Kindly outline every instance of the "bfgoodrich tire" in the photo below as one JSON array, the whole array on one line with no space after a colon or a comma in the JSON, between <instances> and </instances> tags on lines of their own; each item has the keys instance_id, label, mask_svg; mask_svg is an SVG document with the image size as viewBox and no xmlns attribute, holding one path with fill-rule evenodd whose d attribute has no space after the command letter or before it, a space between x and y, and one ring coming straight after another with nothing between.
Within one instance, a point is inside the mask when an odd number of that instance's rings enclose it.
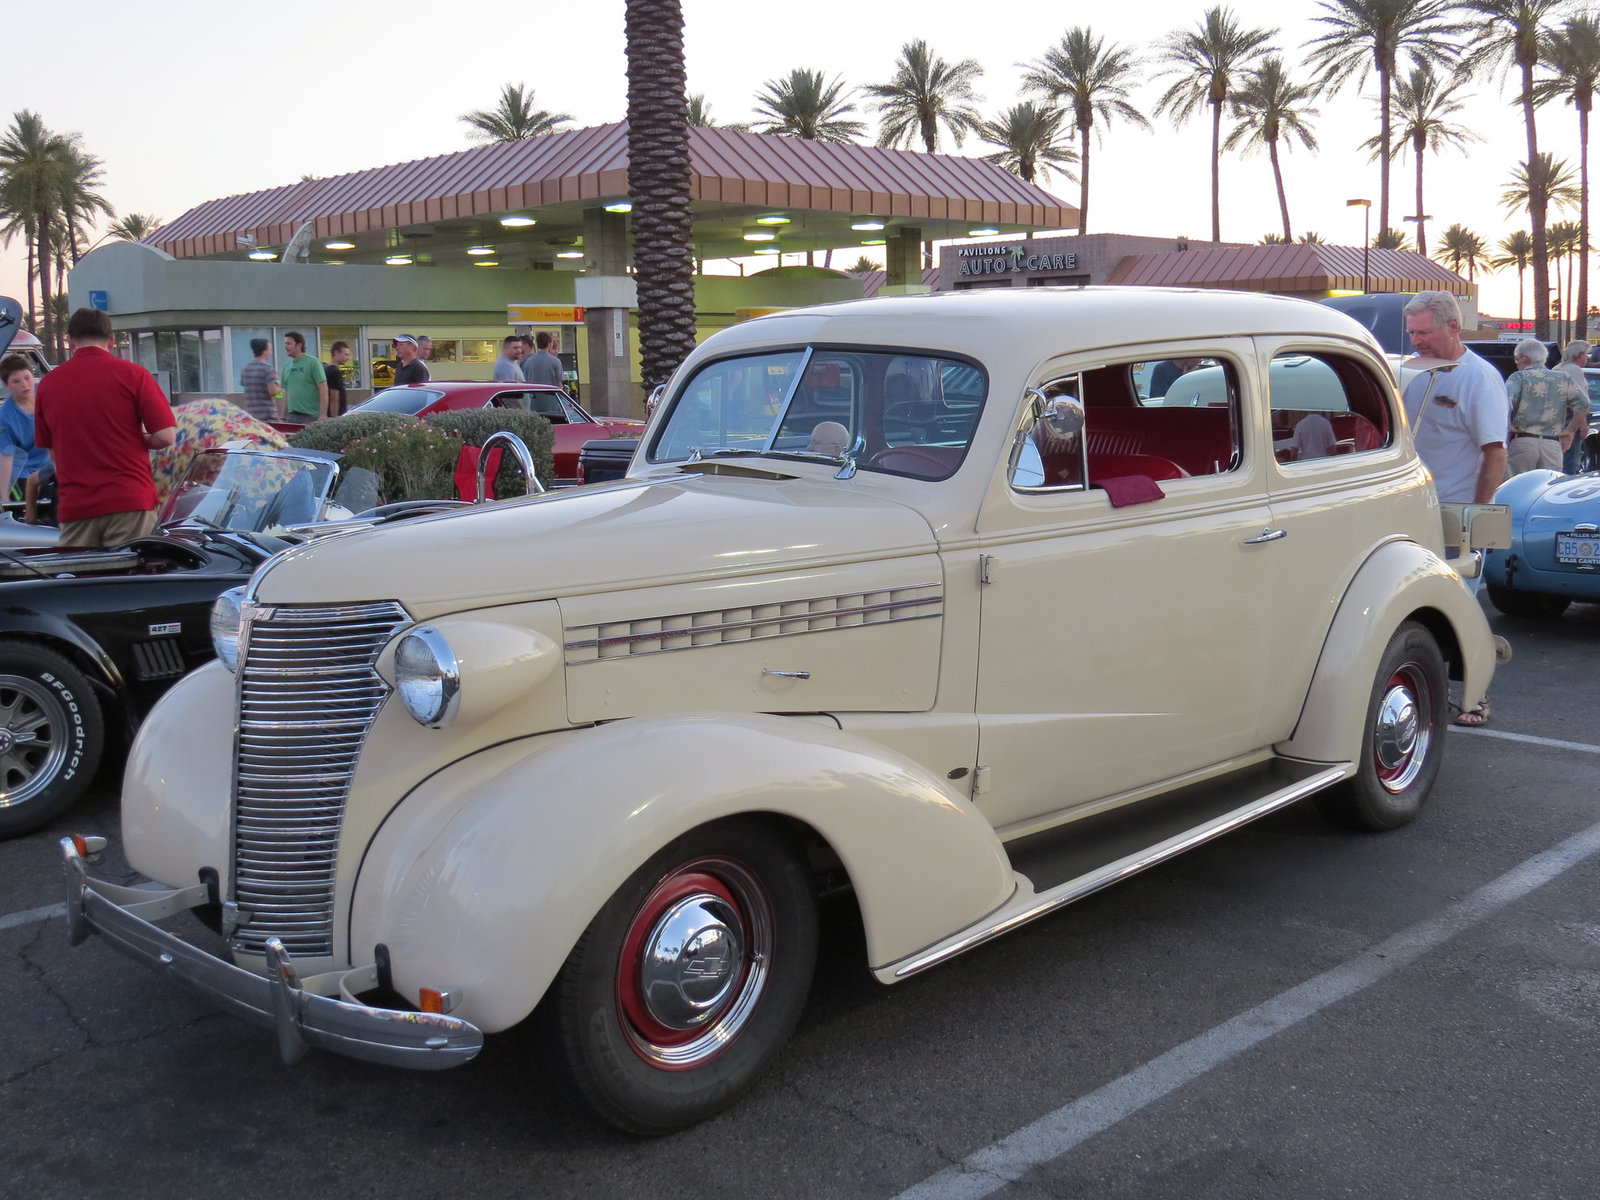
<instances>
[{"instance_id":1,"label":"bfgoodrich tire","mask_svg":"<svg viewBox=\"0 0 1600 1200\"><path fill-rule=\"evenodd\" d=\"M1348 827L1373 831L1390 830L1410 822L1419 813L1439 770L1448 713L1448 677L1443 657L1431 633L1418 623L1406 622L1392 635L1375 677L1366 712L1361 754L1355 775L1337 787L1318 794L1317 804L1328 817Z\"/></svg>"},{"instance_id":2,"label":"bfgoodrich tire","mask_svg":"<svg viewBox=\"0 0 1600 1200\"><path fill-rule=\"evenodd\" d=\"M812 881L787 842L756 823L722 822L691 832L668 845L628 879L602 908L571 952L554 986L550 1015L562 1059L578 1089L603 1119L628 1132L657 1136L702 1120L729 1105L753 1083L790 1034L807 994L816 956L817 924Z\"/></svg>"},{"instance_id":3,"label":"bfgoodrich tire","mask_svg":"<svg viewBox=\"0 0 1600 1200\"><path fill-rule=\"evenodd\" d=\"M104 745L103 720L98 700L85 676L63 657L49 650L19 643L0 644L0 838L18 836L48 824L68 808L87 788L99 763Z\"/></svg>"}]
</instances>

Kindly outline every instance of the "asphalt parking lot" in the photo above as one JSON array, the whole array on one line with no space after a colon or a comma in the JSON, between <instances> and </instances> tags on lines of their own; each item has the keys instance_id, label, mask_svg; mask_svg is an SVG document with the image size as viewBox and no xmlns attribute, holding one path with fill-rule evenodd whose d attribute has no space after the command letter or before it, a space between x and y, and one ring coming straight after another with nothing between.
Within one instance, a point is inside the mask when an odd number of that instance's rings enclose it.
<instances>
[{"instance_id":1,"label":"asphalt parking lot","mask_svg":"<svg viewBox=\"0 0 1600 1200\"><path fill-rule=\"evenodd\" d=\"M34 1197L280 1196L287 1189L327 1196L753 1197L1591 1197L1600 1171L1600 1092L1592 1083L1600 1036L1600 606L1578 606L1554 624L1490 619L1517 652L1497 676L1488 731L1452 732L1435 796L1416 824L1386 836L1342 833L1301 804L891 990L866 975L860 929L844 904L824 912L824 948L808 1010L778 1066L740 1106L703 1126L659 1141L634 1141L598 1124L555 1083L530 1032L495 1036L473 1064L436 1075L405 1074L315 1053L293 1069L281 1066L271 1037L212 1011L96 942L67 947L53 839L65 829L117 835L114 795L106 787L57 829L0 845L0 1180L4 1194ZM117 877L115 840L100 874Z\"/></svg>"}]
</instances>

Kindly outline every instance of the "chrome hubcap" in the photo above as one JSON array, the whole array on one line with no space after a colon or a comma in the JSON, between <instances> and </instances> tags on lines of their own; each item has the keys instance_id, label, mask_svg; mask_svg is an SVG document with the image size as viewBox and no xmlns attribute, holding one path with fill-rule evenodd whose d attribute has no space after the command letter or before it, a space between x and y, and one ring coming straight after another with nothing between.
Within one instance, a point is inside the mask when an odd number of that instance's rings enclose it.
<instances>
[{"instance_id":1,"label":"chrome hubcap","mask_svg":"<svg viewBox=\"0 0 1600 1200\"><path fill-rule=\"evenodd\" d=\"M678 901L663 915L646 940L639 978L645 1004L652 1018L671 1030L690 1030L713 1018L737 982L744 953L744 931L735 909L716 896L701 892Z\"/></svg>"},{"instance_id":2,"label":"chrome hubcap","mask_svg":"<svg viewBox=\"0 0 1600 1200\"><path fill-rule=\"evenodd\" d=\"M1373 765L1380 784L1391 793L1403 792L1415 782L1427 761L1433 735L1433 695L1426 675L1414 664L1408 663L1396 671L1390 680L1375 713L1372 740Z\"/></svg>"},{"instance_id":3,"label":"chrome hubcap","mask_svg":"<svg viewBox=\"0 0 1600 1200\"><path fill-rule=\"evenodd\" d=\"M1415 749L1418 730L1415 700L1405 688L1397 686L1389 690L1379 708L1375 733L1375 752L1380 763L1390 769L1398 768Z\"/></svg>"},{"instance_id":4,"label":"chrome hubcap","mask_svg":"<svg viewBox=\"0 0 1600 1200\"><path fill-rule=\"evenodd\" d=\"M0 676L0 807L13 806L33 799L54 780L65 760L64 715L55 696L35 680L21 676Z\"/></svg>"}]
</instances>

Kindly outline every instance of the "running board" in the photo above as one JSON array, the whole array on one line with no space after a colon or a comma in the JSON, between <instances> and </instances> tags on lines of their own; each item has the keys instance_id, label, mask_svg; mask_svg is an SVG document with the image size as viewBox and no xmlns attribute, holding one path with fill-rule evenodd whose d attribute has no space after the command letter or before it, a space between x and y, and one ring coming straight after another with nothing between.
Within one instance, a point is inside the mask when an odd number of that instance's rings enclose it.
<instances>
[{"instance_id":1,"label":"running board","mask_svg":"<svg viewBox=\"0 0 1600 1200\"><path fill-rule=\"evenodd\" d=\"M982 920L913 955L873 970L880 982L893 983L945 961L1100 890L1307 797L1350 776L1352 764L1314 765L1276 759L1210 782L1163 795L1031 836L1007 846L1016 874L1016 888L1010 900ZM1173 827L1175 814L1181 827L1151 844L1148 839ZM1130 832L1143 832L1135 849L1129 849ZM1054 878L1064 880L1039 890L1038 882ZM1254 798L1239 804L1243 786Z\"/></svg>"}]
</instances>

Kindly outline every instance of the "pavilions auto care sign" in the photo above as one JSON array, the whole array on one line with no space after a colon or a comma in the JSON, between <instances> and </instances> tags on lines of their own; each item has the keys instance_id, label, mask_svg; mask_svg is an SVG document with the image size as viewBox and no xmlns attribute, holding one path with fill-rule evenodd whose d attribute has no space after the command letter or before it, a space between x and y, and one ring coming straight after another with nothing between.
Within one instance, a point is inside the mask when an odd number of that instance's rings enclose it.
<instances>
[{"instance_id":1,"label":"pavilions auto care sign","mask_svg":"<svg viewBox=\"0 0 1600 1200\"><path fill-rule=\"evenodd\" d=\"M1025 246L981 245L960 247L957 252L960 261L959 276L972 276L1017 272L1021 273L1072 270L1077 270L1077 252L1059 253L1031 253Z\"/></svg>"}]
</instances>

